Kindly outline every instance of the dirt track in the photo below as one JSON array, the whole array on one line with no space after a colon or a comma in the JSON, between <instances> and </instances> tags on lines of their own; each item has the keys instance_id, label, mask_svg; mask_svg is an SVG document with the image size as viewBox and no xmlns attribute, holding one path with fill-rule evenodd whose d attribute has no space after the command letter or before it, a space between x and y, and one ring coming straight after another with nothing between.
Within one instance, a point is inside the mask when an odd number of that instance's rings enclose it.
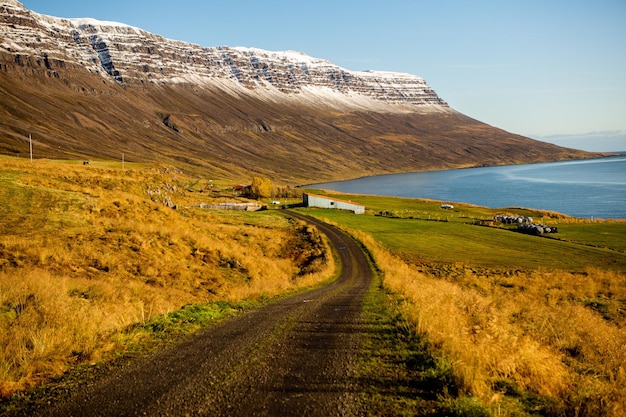
<instances>
[{"instance_id":1,"label":"dirt track","mask_svg":"<svg viewBox=\"0 0 626 417\"><path fill-rule=\"evenodd\" d=\"M372 272L363 252L354 240L336 229L312 219L306 218L327 235L339 254L342 264L341 277L331 285L290 298L221 323L179 345L118 371L113 375L87 386L71 398L45 411L44 415L63 416L185 416L332 416L361 414L354 385L353 370L363 325L361 321L361 304L372 278ZM302 217L295 213L289 213L295 217Z\"/></svg>"}]
</instances>

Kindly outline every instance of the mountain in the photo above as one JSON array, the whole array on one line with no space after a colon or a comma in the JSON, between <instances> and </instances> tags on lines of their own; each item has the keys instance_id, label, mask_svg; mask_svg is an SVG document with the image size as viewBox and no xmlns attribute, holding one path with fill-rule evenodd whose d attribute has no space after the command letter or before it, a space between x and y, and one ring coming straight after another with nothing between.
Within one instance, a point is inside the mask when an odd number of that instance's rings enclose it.
<instances>
[{"instance_id":1,"label":"mountain","mask_svg":"<svg viewBox=\"0 0 626 417\"><path fill-rule=\"evenodd\" d=\"M15 0L0 0L0 154L27 156L28 136L32 134L35 157L88 159L95 158L119 159L123 153L126 160L169 163L208 175L235 178L257 173L287 182L323 181L386 173L583 158L597 155L564 148L509 133L472 119L450 108L421 77L408 74L376 71L349 71L330 62L297 52L271 52L253 48L205 47L168 39L125 24L87 19L65 19L34 13Z\"/></svg>"}]
</instances>

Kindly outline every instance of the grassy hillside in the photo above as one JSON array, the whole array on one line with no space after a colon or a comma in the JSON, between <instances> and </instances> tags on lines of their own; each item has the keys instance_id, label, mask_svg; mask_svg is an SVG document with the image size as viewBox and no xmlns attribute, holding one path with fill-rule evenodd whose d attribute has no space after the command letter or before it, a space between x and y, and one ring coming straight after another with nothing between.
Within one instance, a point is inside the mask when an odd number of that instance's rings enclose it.
<instances>
[{"instance_id":1,"label":"grassy hillside","mask_svg":"<svg viewBox=\"0 0 626 417\"><path fill-rule=\"evenodd\" d=\"M329 210L307 210L308 213L345 227L361 240L372 253L382 276L384 287L399 298L399 309L417 340L426 340L428 354L436 358L435 375L448 375L457 396L478 400L491 415L565 415L620 416L626 412L626 265L626 222L591 222L551 213L514 209L495 210L459 204L452 210L444 210L434 201L349 195L340 195L368 207L365 215ZM518 233L508 226L492 222L493 214L528 214L544 223L558 226L558 234L542 237Z\"/></svg>"},{"instance_id":2,"label":"grassy hillside","mask_svg":"<svg viewBox=\"0 0 626 417\"><path fill-rule=\"evenodd\" d=\"M169 166L154 167L94 162L86 166L79 163L41 160L32 163L14 158L0 159L0 339L0 394L5 395L57 375L75 364L90 363L123 351L143 337L143 332L134 326L162 322L160 315L171 313L190 303L214 306L206 310L217 316L223 310L232 311L226 304L269 297L328 279L334 272L332 257L328 257L321 236L312 228L286 219L273 210L254 213L215 211L197 208L197 204L239 200L225 183L188 177Z\"/></svg>"},{"instance_id":3,"label":"grassy hillside","mask_svg":"<svg viewBox=\"0 0 626 417\"><path fill-rule=\"evenodd\" d=\"M334 263L317 231L271 210L252 212L206 210L197 205L246 200L234 195L229 181L189 176L172 167L96 161L87 166L75 161L28 160L0 158L0 352L0 394L6 395L43 382L79 364L94 363L180 333L192 331L270 297L327 280L334 275ZM410 362L418 355L430 358L433 368L425 373L444 382L447 395L437 400L455 412L467 407L497 415L563 415L620 416L625 412L626 299L626 222L592 222L552 213L513 209L490 209L456 203L454 210L443 210L436 201L355 195L340 196L366 205L365 216L334 210L298 209L349 229L372 253L386 293L390 295L408 335L401 343ZM560 233L543 237L525 235L493 220L494 214L523 214L558 227ZM400 358L393 336L377 355ZM400 395L394 409L407 413L406 402L419 400ZM391 375L380 383L395 383ZM377 356L372 363L380 363L384 356Z\"/></svg>"}]
</instances>

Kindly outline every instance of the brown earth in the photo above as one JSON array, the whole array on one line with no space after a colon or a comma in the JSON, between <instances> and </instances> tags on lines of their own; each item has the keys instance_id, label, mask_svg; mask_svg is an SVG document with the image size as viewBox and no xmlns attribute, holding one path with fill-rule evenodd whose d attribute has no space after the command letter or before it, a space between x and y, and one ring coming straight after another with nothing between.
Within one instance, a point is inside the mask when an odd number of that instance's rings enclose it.
<instances>
[{"instance_id":1,"label":"brown earth","mask_svg":"<svg viewBox=\"0 0 626 417\"><path fill-rule=\"evenodd\" d=\"M301 416L360 415L355 379L355 369L360 337L364 329L361 313L363 298L371 283L372 271L364 253L353 239L334 228L310 218L291 213L295 217L306 219L327 235L342 262L341 276L328 286L289 298L224 322L178 345L152 356L141 359L83 386L79 391L67 393L60 401L31 410L20 410L19 413L46 416L134 416L138 415L259 416Z\"/></svg>"},{"instance_id":2,"label":"brown earth","mask_svg":"<svg viewBox=\"0 0 626 417\"><path fill-rule=\"evenodd\" d=\"M207 177L240 180L260 174L280 183L298 184L390 173L587 158L601 155L569 149L519 136L485 124L454 111L394 113L346 111L340 112L326 106L269 102L252 93L248 95L233 95L215 87L192 85L123 85L62 61L43 62L22 58L18 63L12 55L0 56L0 155L29 157L29 134L34 142L34 158L92 159L120 160L123 154L126 161L170 164Z\"/></svg>"}]
</instances>

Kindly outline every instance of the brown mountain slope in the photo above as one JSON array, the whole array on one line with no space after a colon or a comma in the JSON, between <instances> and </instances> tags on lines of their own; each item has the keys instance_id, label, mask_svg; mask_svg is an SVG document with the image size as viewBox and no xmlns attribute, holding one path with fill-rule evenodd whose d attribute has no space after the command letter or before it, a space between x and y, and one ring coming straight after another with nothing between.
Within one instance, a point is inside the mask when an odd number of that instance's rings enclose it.
<instances>
[{"instance_id":1,"label":"brown mountain slope","mask_svg":"<svg viewBox=\"0 0 626 417\"><path fill-rule=\"evenodd\" d=\"M598 155L556 146L515 135L482 123L449 109L419 113L342 112L319 103L306 104L265 99L251 90L249 94L235 93L224 88L197 84L142 85L138 83L123 85L63 61L45 61L35 58L17 59L6 53L0 60L0 154L28 156L28 135L32 134L35 158L119 159L123 153L126 160L169 163L207 175L239 179L258 173L289 184L351 178L367 175L475 166L507 164L592 157Z\"/></svg>"}]
</instances>

